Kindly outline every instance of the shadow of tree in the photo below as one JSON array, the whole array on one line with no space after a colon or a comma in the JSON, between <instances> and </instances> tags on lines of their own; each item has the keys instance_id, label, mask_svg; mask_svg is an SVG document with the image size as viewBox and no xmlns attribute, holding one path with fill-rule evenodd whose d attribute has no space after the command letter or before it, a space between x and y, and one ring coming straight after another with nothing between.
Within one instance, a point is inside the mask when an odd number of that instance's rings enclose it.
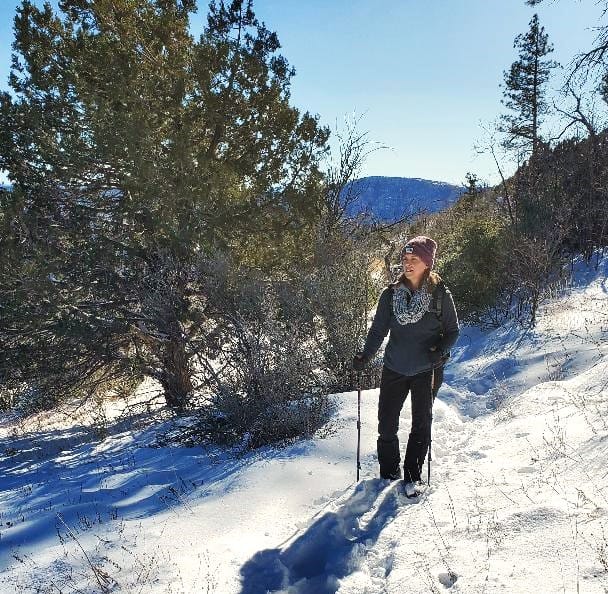
<instances>
[{"instance_id":1,"label":"shadow of tree","mask_svg":"<svg viewBox=\"0 0 608 594\"><path fill-rule=\"evenodd\" d=\"M146 428L134 430L135 418L118 421L109 428L110 437L103 439L96 437L89 427L79 426L48 431L33 431L23 435L0 438L0 568L10 561L13 549L39 546L43 543L56 543L58 532L65 530L59 515L75 534L87 531L93 526L119 519L131 520L148 517L170 509L176 513L192 513L187 501L194 497L220 496L238 487L239 472L245 467L269 457L276 458L294 456L306 449L307 444L295 444L278 452L270 447L238 457L226 449L212 446L180 447L154 447L155 439L175 427L172 421L150 425Z\"/></svg>"}]
</instances>

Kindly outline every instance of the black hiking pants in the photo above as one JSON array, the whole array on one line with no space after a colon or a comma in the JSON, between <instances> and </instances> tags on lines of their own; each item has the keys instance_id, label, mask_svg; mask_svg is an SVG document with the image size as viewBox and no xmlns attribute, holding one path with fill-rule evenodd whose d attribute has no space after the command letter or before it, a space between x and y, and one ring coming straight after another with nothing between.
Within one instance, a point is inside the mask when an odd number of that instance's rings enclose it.
<instances>
[{"instance_id":1,"label":"black hiking pants","mask_svg":"<svg viewBox=\"0 0 608 594\"><path fill-rule=\"evenodd\" d=\"M404 376L383 366L380 389L378 416L379 422L377 448L381 476L386 478L398 472L400 461L400 452L398 436L400 413L409 392L411 395L412 423L406 450L404 464L404 480L419 481L431 438L432 406L438 390L443 380L443 367L436 368L434 374L434 388L431 396L432 370L412 376Z\"/></svg>"}]
</instances>

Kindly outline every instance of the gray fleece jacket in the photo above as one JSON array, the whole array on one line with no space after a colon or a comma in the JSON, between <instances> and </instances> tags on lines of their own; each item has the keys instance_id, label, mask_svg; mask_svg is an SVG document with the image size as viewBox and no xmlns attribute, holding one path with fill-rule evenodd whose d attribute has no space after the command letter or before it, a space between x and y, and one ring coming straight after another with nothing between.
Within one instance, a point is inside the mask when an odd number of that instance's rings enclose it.
<instances>
[{"instance_id":1,"label":"gray fleece jacket","mask_svg":"<svg viewBox=\"0 0 608 594\"><path fill-rule=\"evenodd\" d=\"M434 346L443 355L448 355L459 335L458 319L451 292L446 288L442 291L442 324L434 311L427 311L418 322L401 325L393 313L393 286L388 286L381 294L373 322L368 333L363 352L364 360L369 360L376 354L386 336L390 331L389 340L384 353L384 366L404 376L411 376L429 370L433 367L430 349ZM439 287L434 291L441 291Z\"/></svg>"}]
</instances>

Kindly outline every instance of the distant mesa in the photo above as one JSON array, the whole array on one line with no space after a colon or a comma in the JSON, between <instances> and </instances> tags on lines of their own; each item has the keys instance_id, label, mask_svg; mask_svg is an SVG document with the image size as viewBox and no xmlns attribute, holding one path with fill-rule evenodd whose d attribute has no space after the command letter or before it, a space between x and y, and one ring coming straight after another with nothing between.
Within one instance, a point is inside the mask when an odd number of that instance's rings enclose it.
<instances>
[{"instance_id":1,"label":"distant mesa","mask_svg":"<svg viewBox=\"0 0 608 594\"><path fill-rule=\"evenodd\" d=\"M405 217L409 217L424 213L434 213L445 209L454 204L466 189L464 186L459 186L443 182L413 178L372 176L355 180L346 187L342 194L343 200L348 201L347 214L352 217L362 214L367 214L370 218L384 222L393 222Z\"/></svg>"}]
</instances>

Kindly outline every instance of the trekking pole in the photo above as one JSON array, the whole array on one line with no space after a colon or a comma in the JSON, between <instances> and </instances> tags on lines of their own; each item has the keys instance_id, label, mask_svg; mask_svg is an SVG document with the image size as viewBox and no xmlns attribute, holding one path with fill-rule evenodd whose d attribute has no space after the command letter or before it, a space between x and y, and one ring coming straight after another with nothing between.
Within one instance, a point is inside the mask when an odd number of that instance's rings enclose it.
<instances>
[{"instance_id":1,"label":"trekking pole","mask_svg":"<svg viewBox=\"0 0 608 594\"><path fill-rule=\"evenodd\" d=\"M431 376L430 404L430 414L429 437L428 455L427 462L427 483L430 487L431 462L432 458L431 448L432 440L432 429L433 411L432 413L433 405L433 397L435 378L435 369L433 366Z\"/></svg>"},{"instance_id":2,"label":"trekking pole","mask_svg":"<svg viewBox=\"0 0 608 594\"><path fill-rule=\"evenodd\" d=\"M359 481L360 475L361 464L360 463L360 452L361 430L361 373L359 370L357 373L358 401L358 406L357 429L358 433L357 446L357 482Z\"/></svg>"}]
</instances>

